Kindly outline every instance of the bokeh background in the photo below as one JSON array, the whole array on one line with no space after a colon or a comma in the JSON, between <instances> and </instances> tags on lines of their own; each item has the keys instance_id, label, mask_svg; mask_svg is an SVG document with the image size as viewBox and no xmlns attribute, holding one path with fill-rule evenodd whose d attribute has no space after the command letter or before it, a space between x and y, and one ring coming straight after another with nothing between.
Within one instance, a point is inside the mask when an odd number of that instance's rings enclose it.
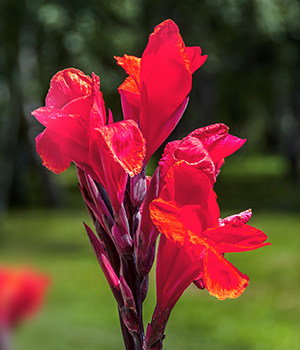
<instances>
[{"instance_id":1,"label":"bokeh background","mask_svg":"<svg viewBox=\"0 0 300 350\"><path fill-rule=\"evenodd\" d=\"M229 260L250 277L250 285L241 298L221 302L192 287L187 290L172 313L167 329L165 349L246 350L299 350L300 308L300 243L299 157L300 147L300 2L296 0L112 0L67 0L61 1L31 0L0 0L0 263L28 263L52 275L52 284L45 307L39 316L19 329L14 338L16 350L122 349L122 342L114 302L84 232L82 221L90 222L79 193L75 171L72 167L62 175L54 175L42 167L34 145L34 138L43 129L29 112L43 105L50 79L57 71L67 67L76 67L88 74L95 72L101 78L101 87L107 107L112 109L115 119L121 119L121 107L117 89L126 76L112 56L126 53L141 56L153 27L169 17L178 24L186 44L200 46L209 59L194 76L190 102L184 116L168 140L181 138L194 129L214 122L223 122L230 126L231 133L248 139L243 149L228 159L218 179L216 189L223 216L253 207L254 216L250 223L267 233L273 245L257 251L229 255ZM155 300L155 280L153 274L145 311L145 322L149 321ZM161 146L148 168L149 175L153 172L163 148Z\"/></svg>"}]
</instances>

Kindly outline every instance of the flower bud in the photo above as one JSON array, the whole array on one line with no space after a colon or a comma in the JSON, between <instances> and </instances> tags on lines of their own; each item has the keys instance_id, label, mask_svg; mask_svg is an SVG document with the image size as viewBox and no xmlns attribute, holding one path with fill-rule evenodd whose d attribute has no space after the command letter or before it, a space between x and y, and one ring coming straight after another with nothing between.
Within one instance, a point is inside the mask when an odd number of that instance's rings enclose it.
<instances>
[{"instance_id":1,"label":"flower bud","mask_svg":"<svg viewBox=\"0 0 300 350\"><path fill-rule=\"evenodd\" d=\"M125 255L131 254L132 253L133 245L133 241L129 233L123 228L116 223L115 223L112 228L112 236L115 243L116 247L120 254Z\"/></svg>"},{"instance_id":2,"label":"flower bud","mask_svg":"<svg viewBox=\"0 0 300 350\"><path fill-rule=\"evenodd\" d=\"M131 190L130 193L130 197L133 207L138 208L142 203L144 199L147 189L147 185L145 173L145 169L143 169L142 172L135 176L130 179Z\"/></svg>"},{"instance_id":3,"label":"flower bud","mask_svg":"<svg viewBox=\"0 0 300 350\"><path fill-rule=\"evenodd\" d=\"M125 306L128 308L134 309L136 312L136 307L133 294L131 290L123 276L120 276L120 288L121 292L124 302Z\"/></svg>"}]
</instances>

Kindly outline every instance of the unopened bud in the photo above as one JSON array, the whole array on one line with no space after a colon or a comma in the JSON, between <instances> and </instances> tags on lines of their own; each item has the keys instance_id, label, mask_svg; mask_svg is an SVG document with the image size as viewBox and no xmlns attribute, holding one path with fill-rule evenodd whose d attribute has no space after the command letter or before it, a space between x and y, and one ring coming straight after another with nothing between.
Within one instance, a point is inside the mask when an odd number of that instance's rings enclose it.
<instances>
[{"instance_id":1,"label":"unopened bud","mask_svg":"<svg viewBox=\"0 0 300 350\"><path fill-rule=\"evenodd\" d=\"M141 205L144 199L147 189L147 183L145 174L145 170L143 168L142 172L130 179L130 187L131 185L130 197L133 207L137 208Z\"/></svg>"},{"instance_id":2,"label":"unopened bud","mask_svg":"<svg viewBox=\"0 0 300 350\"><path fill-rule=\"evenodd\" d=\"M123 204L122 202L122 204L119 211L115 216L115 221L119 226L123 228L123 230L127 232L128 233L130 233L130 231L127 214L126 210Z\"/></svg>"},{"instance_id":3,"label":"unopened bud","mask_svg":"<svg viewBox=\"0 0 300 350\"><path fill-rule=\"evenodd\" d=\"M131 254L132 253L133 245L133 241L129 233L116 223L115 223L112 228L112 236L115 243L116 247L120 254L125 255Z\"/></svg>"},{"instance_id":4,"label":"unopened bud","mask_svg":"<svg viewBox=\"0 0 300 350\"><path fill-rule=\"evenodd\" d=\"M93 179L88 173L86 177L87 182L89 191L91 196L92 196L94 203L95 206L101 214L101 220L107 227L110 230L114 222L113 217L111 205L106 192L103 186L99 184L97 185Z\"/></svg>"},{"instance_id":5,"label":"unopened bud","mask_svg":"<svg viewBox=\"0 0 300 350\"><path fill-rule=\"evenodd\" d=\"M136 307L133 294L131 290L123 276L120 276L120 288L124 303L126 307L134 309L136 312Z\"/></svg>"}]
</instances>

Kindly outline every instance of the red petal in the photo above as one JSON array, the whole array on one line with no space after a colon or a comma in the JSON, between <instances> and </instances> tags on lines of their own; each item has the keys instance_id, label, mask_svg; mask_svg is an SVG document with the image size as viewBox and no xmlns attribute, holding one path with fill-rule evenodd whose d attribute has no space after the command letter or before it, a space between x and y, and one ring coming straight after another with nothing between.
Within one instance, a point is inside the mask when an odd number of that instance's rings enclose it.
<instances>
[{"instance_id":1,"label":"red petal","mask_svg":"<svg viewBox=\"0 0 300 350\"><path fill-rule=\"evenodd\" d=\"M104 142L115 161L119 163L126 172L131 176L133 176L141 172L145 155L145 142L141 133L136 123L131 120L127 120L108 125L101 128L97 129L102 137Z\"/></svg>"},{"instance_id":2,"label":"red petal","mask_svg":"<svg viewBox=\"0 0 300 350\"><path fill-rule=\"evenodd\" d=\"M114 208L118 212L123 199L127 178L126 172L133 176L141 171L145 154L145 145L144 140L135 122L131 120L126 120L95 129L92 135L91 144L91 158L90 162L91 166L100 179L108 194Z\"/></svg>"},{"instance_id":3,"label":"red petal","mask_svg":"<svg viewBox=\"0 0 300 350\"><path fill-rule=\"evenodd\" d=\"M47 129L44 132L37 136L36 141L36 147L37 151L41 158L44 166L45 166L50 170L55 173L60 173L67 169L72 161L78 164L87 163L89 158L88 153L88 148L83 147L77 143L69 139L64 137L57 133Z\"/></svg>"},{"instance_id":4,"label":"red petal","mask_svg":"<svg viewBox=\"0 0 300 350\"><path fill-rule=\"evenodd\" d=\"M191 73L200 67L206 59L206 56L201 56L201 49L198 47L185 47L177 26L172 20L166 20L155 28L154 32L150 35L148 44L143 54L141 59L133 56L124 55L123 57L115 57L119 65L123 67L130 76L125 81L119 88L119 91L121 96L124 119L132 119L139 122L140 127L147 144L147 155L145 161L146 164L151 156L168 136L177 124L181 117L185 109L188 102L187 96L191 88Z\"/></svg>"},{"instance_id":5,"label":"red petal","mask_svg":"<svg viewBox=\"0 0 300 350\"><path fill-rule=\"evenodd\" d=\"M185 49L185 53L186 53L190 62L190 67L191 73L193 73L202 66L205 62L207 58L207 55L201 56L201 48L199 47L186 47Z\"/></svg>"},{"instance_id":6,"label":"red petal","mask_svg":"<svg viewBox=\"0 0 300 350\"><path fill-rule=\"evenodd\" d=\"M74 152L68 145L69 151L69 155L74 161L79 157L77 156L78 150L76 145L80 144L84 148L88 148L91 129L97 127L101 127L106 121L105 107L102 95L99 90L100 85L98 77L93 74L92 84L91 89L92 93L78 97L75 93L69 98L74 97L60 109L52 107L45 107L35 110L32 114L45 126L54 133L59 134L65 139L69 139L69 141L65 140L59 140L59 142L65 144L75 142ZM67 89L66 84L74 85L73 87L76 91L76 86L73 80L76 70L71 69L57 73L51 84L50 92L60 94L63 88ZM91 79L87 77L90 82Z\"/></svg>"},{"instance_id":7,"label":"red petal","mask_svg":"<svg viewBox=\"0 0 300 350\"><path fill-rule=\"evenodd\" d=\"M175 202L178 207L181 207L185 205L199 205L203 208L207 208L207 200L210 192L211 186L208 177L200 171L192 166L187 164L183 161L178 162L170 168L168 172L165 180L167 185L162 189L160 196L166 200Z\"/></svg>"},{"instance_id":8,"label":"red petal","mask_svg":"<svg viewBox=\"0 0 300 350\"><path fill-rule=\"evenodd\" d=\"M124 119L132 119L137 122L139 122L140 116L140 81L141 59L133 56L124 55L123 57L115 57L119 65L125 69L126 73L130 75L118 89L121 97Z\"/></svg>"},{"instance_id":9,"label":"red petal","mask_svg":"<svg viewBox=\"0 0 300 350\"><path fill-rule=\"evenodd\" d=\"M110 155L104 146L97 150L91 151L91 162L93 170L97 175L96 181L100 181L97 179L99 178L105 189L111 202L113 208L117 215L119 213L123 199L128 176L119 163L114 160L111 154ZM99 145L95 147L99 147Z\"/></svg>"},{"instance_id":10,"label":"red petal","mask_svg":"<svg viewBox=\"0 0 300 350\"><path fill-rule=\"evenodd\" d=\"M168 143L165 148L162 156L159 162L159 166L160 176L161 180L165 178L169 169L174 165L176 161L174 157L174 153L181 141L180 140L176 140Z\"/></svg>"},{"instance_id":11,"label":"red petal","mask_svg":"<svg viewBox=\"0 0 300 350\"><path fill-rule=\"evenodd\" d=\"M220 161L222 161L226 157L230 155L239 149L246 141L245 139L241 139L232 135L228 133L229 128L223 124L215 124L202 128L198 129L189 134L188 137L195 137L202 142L204 146L208 151L215 164Z\"/></svg>"},{"instance_id":12,"label":"red petal","mask_svg":"<svg viewBox=\"0 0 300 350\"><path fill-rule=\"evenodd\" d=\"M119 65L123 67L126 72L130 75L118 89L121 97L122 107L123 111L124 119L132 119L137 122L139 122L140 112L140 63L141 59L133 56L124 55L123 57L115 57Z\"/></svg>"},{"instance_id":13,"label":"red petal","mask_svg":"<svg viewBox=\"0 0 300 350\"><path fill-rule=\"evenodd\" d=\"M124 119L131 119L137 122L138 123L139 122L140 114L140 94L138 89L134 81L131 77L128 77L122 85L118 89L120 94Z\"/></svg>"},{"instance_id":14,"label":"red petal","mask_svg":"<svg viewBox=\"0 0 300 350\"><path fill-rule=\"evenodd\" d=\"M88 144L89 128L89 123L86 117L86 111L89 111L91 106L89 99L83 98L70 102L65 108L61 110L52 108L43 107L36 110L32 112L32 113L40 123L47 127L50 130L60 135L65 138L68 138L85 146L89 145ZM86 107L88 109L83 109Z\"/></svg>"},{"instance_id":15,"label":"red petal","mask_svg":"<svg viewBox=\"0 0 300 350\"><path fill-rule=\"evenodd\" d=\"M47 95L46 100L46 107L61 108L71 101L80 97L90 94L92 91L92 79L79 70L73 68L69 68L61 71L55 74L50 83L50 88Z\"/></svg>"},{"instance_id":16,"label":"red petal","mask_svg":"<svg viewBox=\"0 0 300 350\"><path fill-rule=\"evenodd\" d=\"M240 296L248 285L249 280L248 276L243 274L238 270L221 255L216 252L215 250L210 248L207 251L203 264L203 279L206 287L210 294L216 297L221 300L228 298L236 298Z\"/></svg>"},{"instance_id":17,"label":"red petal","mask_svg":"<svg viewBox=\"0 0 300 350\"><path fill-rule=\"evenodd\" d=\"M209 212L213 219L213 224L214 226L218 225L220 214L220 210L219 206L217 202L217 196L212 187L210 189L207 201L207 207Z\"/></svg>"},{"instance_id":18,"label":"red petal","mask_svg":"<svg viewBox=\"0 0 300 350\"><path fill-rule=\"evenodd\" d=\"M42 107L35 110L31 113L43 126L48 127L54 126L53 129L57 128L56 124L58 119L62 117L65 117L65 114L59 109L54 108L50 107Z\"/></svg>"},{"instance_id":19,"label":"red petal","mask_svg":"<svg viewBox=\"0 0 300 350\"><path fill-rule=\"evenodd\" d=\"M46 130L36 137L36 149L42 160L43 165L45 166L50 170L55 173L60 173L64 171L69 167L72 160L69 155L66 149L66 140L60 135L50 130Z\"/></svg>"},{"instance_id":20,"label":"red petal","mask_svg":"<svg viewBox=\"0 0 300 350\"><path fill-rule=\"evenodd\" d=\"M186 240L187 236L185 224L180 221L180 212L178 208L170 203L165 201L159 198L155 200L150 204L150 213L152 221L161 233L162 233L169 239L182 245L183 245Z\"/></svg>"},{"instance_id":21,"label":"red petal","mask_svg":"<svg viewBox=\"0 0 300 350\"><path fill-rule=\"evenodd\" d=\"M170 166L171 166L177 161L183 161L197 168L206 174L210 179L213 184L214 182L219 168L224 161L223 158L231 154L242 145L245 141L229 134L228 133L228 128L222 124L216 124L203 128L197 129L182 140L181 142L177 141L173 142L166 146L164 153L160 162L160 167L162 178L163 179Z\"/></svg>"},{"instance_id":22,"label":"red petal","mask_svg":"<svg viewBox=\"0 0 300 350\"><path fill-rule=\"evenodd\" d=\"M113 57L117 60L118 65L120 65L126 72L126 73L132 77L138 88L140 85L140 73L141 59L134 56L130 56L125 54L123 57L116 57L118 56Z\"/></svg>"},{"instance_id":23,"label":"red petal","mask_svg":"<svg viewBox=\"0 0 300 350\"><path fill-rule=\"evenodd\" d=\"M175 121L169 120L171 117L175 118L174 113L184 102L191 89L191 75L186 66L185 60L182 54L183 46L183 42L178 29L174 22L170 21L166 21L155 28L154 33L150 35L148 44L143 54L141 61L141 117L140 124L142 132L147 142L148 147L147 152L147 160L171 132L179 120L181 115L177 114ZM162 131L165 134L161 136Z\"/></svg>"},{"instance_id":24,"label":"red petal","mask_svg":"<svg viewBox=\"0 0 300 350\"><path fill-rule=\"evenodd\" d=\"M160 193L159 198L153 201L150 206L151 218L159 230L171 240L180 244L184 245L187 240L191 240L191 237L187 235L187 228L196 234L200 235L202 231L209 227L213 227L218 223L219 211L214 192L211 189L209 181L205 174L190 166L183 162L181 163L176 163L169 171L166 178L166 183Z\"/></svg>"},{"instance_id":25,"label":"red petal","mask_svg":"<svg viewBox=\"0 0 300 350\"><path fill-rule=\"evenodd\" d=\"M162 143L169 135L173 129L174 129L181 118L186 108L189 101L189 100L188 96L184 101L175 111L169 118L164 125L161 126L162 128L156 136L158 136L156 138L152 139L150 144L150 146L148 141L147 146L148 144L147 151L147 155L145 161L145 163L147 163L151 156Z\"/></svg>"},{"instance_id":26,"label":"red petal","mask_svg":"<svg viewBox=\"0 0 300 350\"><path fill-rule=\"evenodd\" d=\"M197 165L201 162L207 162L208 164L212 163L211 157L206 149L203 145L201 141L194 137L187 137L182 140L178 146L174 151L174 155L173 156L177 162L178 161L183 160L188 163L192 165Z\"/></svg>"},{"instance_id":27,"label":"red petal","mask_svg":"<svg viewBox=\"0 0 300 350\"><path fill-rule=\"evenodd\" d=\"M93 84L92 89L93 104L92 109L91 108L89 119L90 117L90 123L91 127L95 127L102 126L106 125L107 121L106 118L106 114L105 105L102 93L100 91L100 80L98 76L93 73L92 74L92 80Z\"/></svg>"},{"instance_id":28,"label":"red petal","mask_svg":"<svg viewBox=\"0 0 300 350\"><path fill-rule=\"evenodd\" d=\"M188 136L182 140L178 147L174 152L173 157L178 161L182 160L205 173L210 179L211 183L215 183L215 167L212 159L207 149L206 149L201 141L194 137L190 137Z\"/></svg>"},{"instance_id":29,"label":"red petal","mask_svg":"<svg viewBox=\"0 0 300 350\"><path fill-rule=\"evenodd\" d=\"M249 221L252 216L252 211L253 210L249 209L237 214L235 214L227 217L223 219L219 219L219 222L220 226L225 226L223 225L228 224L239 221L245 223L245 224Z\"/></svg>"},{"instance_id":30,"label":"red petal","mask_svg":"<svg viewBox=\"0 0 300 350\"><path fill-rule=\"evenodd\" d=\"M140 89L136 82L135 81L130 75L129 77L127 77L123 83L119 86L118 90L120 91L120 90L134 93L138 95L140 94Z\"/></svg>"},{"instance_id":31,"label":"red petal","mask_svg":"<svg viewBox=\"0 0 300 350\"><path fill-rule=\"evenodd\" d=\"M157 256L156 280L157 288L157 304L163 312L167 312L172 309L184 291L191 283L194 280L198 277L203 265L195 260L183 249L161 235ZM202 249L205 249L204 245Z\"/></svg>"},{"instance_id":32,"label":"red petal","mask_svg":"<svg viewBox=\"0 0 300 350\"><path fill-rule=\"evenodd\" d=\"M230 224L226 224L225 226L218 227L206 230L201 235L201 237L206 238L210 240L216 244L218 252L222 253L237 252L247 251L257 249L266 245L268 245L271 243L263 243L268 237L261 231L253 227L238 221L237 221Z\"/></svg>"}]
</instances>

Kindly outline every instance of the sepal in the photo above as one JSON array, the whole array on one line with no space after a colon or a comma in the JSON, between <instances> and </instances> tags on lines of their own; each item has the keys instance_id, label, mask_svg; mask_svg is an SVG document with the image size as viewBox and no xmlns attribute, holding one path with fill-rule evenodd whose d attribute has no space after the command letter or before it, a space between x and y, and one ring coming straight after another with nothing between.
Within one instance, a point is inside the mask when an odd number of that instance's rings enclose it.
<instances>
[{"instance_id":1,"label":"sepal","mask_svg":"<svg viewBox=\"0 0 300 350\"><path fill-rule=\"evenodd\" d=\"M130 308L129 308L124 305L124 306L120 308L120 313L123 321L126 326L131 334L133 333L138 334L139 334L140 328L140 323L138 315L134 309Z\"/></svg>"},{"instance_id":2,"label":"sepal","mask_svg":"<svg viewBox=\"0 0 300 350\"><path fill-rule=\"evenodd\" d=\"M136 312L136 307L133 294L131 290L123 276L120 276L120 288L124 303L124 305L128 308L134 309Z\"/></svg>"},{"instance_id":3,"label":"sepal","mask_svg":"<svg viewBox=\"0 0 300 350\"><path fill-rule=\"evenodd\" d=\"M123 299L124 305L120 310L121 315L124 323L130 332L130 333L134 333L138 334L140 332L141 322L137 312L136 305L135 303L133 294L131 290L123 276L120 276L120 288Z\"/></svg>"}]
</instances>

